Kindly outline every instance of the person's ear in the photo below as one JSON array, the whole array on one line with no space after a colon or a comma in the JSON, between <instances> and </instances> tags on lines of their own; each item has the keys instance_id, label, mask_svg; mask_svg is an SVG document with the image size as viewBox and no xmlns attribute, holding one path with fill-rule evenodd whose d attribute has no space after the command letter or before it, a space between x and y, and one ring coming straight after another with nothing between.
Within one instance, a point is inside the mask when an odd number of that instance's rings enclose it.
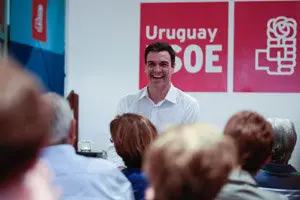
<instances>
[{"instance_id":1,"label":"person's ear","mask_svg":"<svg viewBox=\"0 0 300 200\"><path fill-rule=\"evenodd\" d=\"M144 66L144 72L147 73L147 63L145 61Z\"/></svg>"},{"instance_id":2,"label":"person's ear","mask_svg":"<svg viewBox=\"0 0 300 200\"><path fill-rule=\"evenodd\" d=\"M76 133L76 121L74 118L71 122L70 127L68 141L68 143L74 146L75 140L76 142L76 136L77 138Z\"/></svg>"},{"instance_id":3,"label":"person's ear","mask_svg":"<svg viewBox=\"0 0 300 200\"><path fill-rule=\"evenodd\" d=\"M174 70L175 68L176 62L175 64L175 61L172 65L171 63L171 66Z\"/></svg>"},{"instance_id":4,"label":"person's ear","mask_svg":"<svg viewBox=\"0 0 300 200\"><path fill-rule=\"evenodd\" d=\"M147 188L145 192L145 200L153 200L155 196L155 192L153 188L151 186Z\"/></svg>"},{"instance_id":5,"label":"person's ear","mask_svg":"<svg viewBox=\"0 0 300 200\"><path fill-rule=\"evenodd\" d=\"M175 64L177 63L173 63L171 66L171 74L173 74L175 69Z\"/></svg>"}]
</instances>

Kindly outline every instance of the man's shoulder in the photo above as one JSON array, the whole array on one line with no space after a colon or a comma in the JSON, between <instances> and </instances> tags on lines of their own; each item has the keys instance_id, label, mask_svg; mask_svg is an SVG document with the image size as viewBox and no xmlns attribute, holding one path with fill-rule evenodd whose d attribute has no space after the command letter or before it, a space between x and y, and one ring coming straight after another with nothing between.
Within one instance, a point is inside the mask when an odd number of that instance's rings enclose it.
<instances>
[{"instance_id":1,"label":"man's shoulder","mask_svg":"<svg viewBox=\"0 0 300 200\"><path fill-rule=\"evenodd\" d=\"M192 105L198 105L198 101L197 99L193 97L189 94L183 91L178 88L175 87L176 93L177 91L178 98L181 103Z\"/></svg>"},{"instance_id":2,"label":"man's shoulder","mask_svg":"<svg viewBox=\"0 0 300 200\"><path fill-rule=\"evenodd\" d=\"M130 93L121 97L120 103L130 103L138 99L142 94L144 89L142 89L134 93Z\"/></svg>"},{"instance_id":3,"label":"man's shoulder","mask_svg":"<svg viewBox=\"0 0 300 200\"><path fill-rule=\"evenodd\" d=\"M268 200L272 199L281 200L288 200L288 198L278 193L261 190L261 189L258 188L254 190L250 190L250 191L246 189L236 191L228 192L227 193L222 191L219 193L216 199L217 200L245 200L249 199L254 200Z\"/></svg>"},{"instance_id":4,"label":"man's shoulder","mask_svg":"<svg viewBox=\"0 0 300 200\"><path fill-rule=\"evenodd\" d=\"M81 174L90 173L100 173L105 174L109 172L119 171L110 161L99 158L89 157L82 155L76 154L75 150L71 150L67 145L59 147L54 146L48 149L44 149L43 154L41 158L56 174L61 175L61 174L66 175L71 175L75 173Z\"/></svg>"},{"instance_id":5,"label":"man's shoulder","mask_svg":"<svg viewBox=\"0 0 300 200\"><path fill-rule=\"evenodd\" d=\"M109 161L104 159L98 158L85 157L81 156L85 161L87 168L86 166L86 171L89 173L98 173L102 174L117 173L121 173L120 170L113 165L114 164Z\"/></svg>"},{"instance_id":6,"label":"man's shoulder","mask_svg":"<svg viewBox=\"0 0 300 200\"><path fill-rule=\"evenodd\" d=\"M138 98L140 93L140 91L138 92L132 93L122 96L120 102L129 102L134 100Z\"/></svg>"},{"instance_id":7,"label":"man's shoulder","mask_svg":"<svg viewBox=\"0 0 300 200\"><path fill-rule=\"evenodd\" d=\"M114 199L114 198L127 200L132 199L132 192L130 183L127 179L118 168L114 167L112 163L106 160L100 158L96 158L88 157L81 155L76 155L72 157L72 161L65 167L63 171L58 174L56 173L55 179L55 183L64 190L64 195L78 197L89 196L92 198L97 198L101 199L105 198ZM94 187L90 187L91 184Z\"/></svg>"},{"instance_id":8,"label":"man's shoulder","mask_svg":"<svg viewBox=\"0 0 300 200\"><path fill-rule=\"evenodd\" d=\"M225 184L219 194L217 200L242 200L247 199L260 200L267 200L271 199L282 200L286 200L288 199L284 196L278 193L263 190L260 188L256 187L252 187L248 185L238 186L236 186Z\"/></svg>"},{"instance_id":9,"label":"man's shoulder","mask_svg":"<svg viewBox=\"0 0 300 200\"><path fill-rule=\"evenodd\" d=\"M107 160L100 158L89 157L82 155L77 154L75 154L70 155L64 155L66 162L62 164L64 165L57 165L57 161L56 164L52 163L52 166L55 165L54 167L58 168L58 170L65 174L70 173L76 172L77 173L89 173L94 174L92 173L106 174L110 172L116 173L119 171L113 164L113 163ZM50 162L47 160L46 160L46 161Z\"/></svg>"},{"instance_id":10,"label":"man's shoulder","mask_svg":"<svg viewBox=\"0 0 300 200\"><path fill-rule=\"evenodd\" d=\"M235 179L237 180L231 181L229 179L229 182L223 186L223 187L218 196L217 200L227 200L232 199L241 200L245 199L262 200L276 199L280 200L284 200L288 199L284 196L280 194L274 192L266 191L260 188L256 185L249 183L248 180L241 179L239 180Z\"/></svg>"}]
</instances>

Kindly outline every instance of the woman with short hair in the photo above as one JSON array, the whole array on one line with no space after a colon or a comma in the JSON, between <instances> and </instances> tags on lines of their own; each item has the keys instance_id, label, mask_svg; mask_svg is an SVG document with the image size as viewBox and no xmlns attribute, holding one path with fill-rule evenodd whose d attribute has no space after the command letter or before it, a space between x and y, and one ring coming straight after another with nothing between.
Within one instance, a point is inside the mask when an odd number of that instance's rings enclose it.
<instances>
[{"instance_id":1,"label":"woman with short hair","mask_svg":"<svg viewBox=\"0 0 300 200\"><path fill-rule=\"evenodd\" d=\"M148 186L148 182L141 171L144 153L153 140L157 137L158 134L156 129L149 119L140 115L129 113L117 116L110 124L110 130L113 142L115 147L118 154L123 160L125 164L126 168L122 170L125 175L132 184L135 197L135 199L140 200L144 200L144 192Z\"/></svg>"}]
</instances>

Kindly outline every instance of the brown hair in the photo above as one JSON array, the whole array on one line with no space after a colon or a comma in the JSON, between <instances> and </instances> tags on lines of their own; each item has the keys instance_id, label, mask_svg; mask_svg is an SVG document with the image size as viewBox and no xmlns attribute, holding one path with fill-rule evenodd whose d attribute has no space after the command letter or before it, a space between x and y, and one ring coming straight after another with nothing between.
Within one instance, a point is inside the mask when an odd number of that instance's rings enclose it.
<instances>
[{"instance_id":1,"label":"brown hair","mask_svg":"<svg viewBox=\"0 0 300 200\"><path fill-rule=\"evenodd\" d=\"M274 137L273 130L271 125L263 116L258 113L249 111L241 111L232 116L228 121L226 125L224 130L224 134L227 135L232 136L236 142L239 149L239 160L241 165L244 170L254 174L265 164L267 160L271 155L274 141Z\"/></svg>"},{"instance_id":2,"label":"brown hair","mask_svg":"<svg viewBox=\"0 0 300 200\"><path fill-rule=\"evenodd\" d=\"M113 141L117 152L124 162L127 167L136 168L141 168L142 160L145 150L151 142L155 139L157 135L157 131L155 127L150 120L140 115L129 113L116 117L110 124L110 130Z\"/></svg>"},{"instance_id":3,"label":"brown hair","mask_svg":"<svg viewBox=\"0 0 300 200\"><path fill-rule=\"evenodd\" d=\"M0 158L2 164L0 166L0 182L1 186L7 185L8 181L12 181L19 177L35 163L42 145L44 145L49 135L51 114L50 109L41 97L41 88L40 88L37 80L30 74L25 72L14 62L5 60L0 60L0 153L1 151Z\"/></svg>"},{"instance_id":4,"label":"brown hair","mask_svg":"<svg viewBox=\"0 0 300 200\"><path fill-rule=\"evenodd\" d=\"M214 199L219 192L221 188L227 180L228 175L237 162L237 150L233 140L229 137L225 136L217 131L213 126L198 124L186 125L176 126L168 130L164 133L155 141L151 145L146 154L144 162L144 169L149 179L151 188L154 190L154 200L183 200L181 199L191 200L195 199L208 200Z\"/></svg>"}]
</instances>

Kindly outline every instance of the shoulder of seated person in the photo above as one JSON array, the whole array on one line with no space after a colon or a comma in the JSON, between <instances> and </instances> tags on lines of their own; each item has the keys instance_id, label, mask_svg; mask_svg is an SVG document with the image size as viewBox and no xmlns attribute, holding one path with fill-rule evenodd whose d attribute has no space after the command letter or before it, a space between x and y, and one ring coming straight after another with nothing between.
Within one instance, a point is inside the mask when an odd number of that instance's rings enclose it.
<instances>
[{"instance_id":1,"label":"shoulder of seated person","mask_svg":"<svg viewBox=\"0 0 300 200\"><path fill-rule=\"evenodd\" d=\"M114 164L109 161L104 159L98 158L93 158L88 157L86 160L87 168L88 172L93 173L106 173L112 171L121 171L113 165Z\"/></svg>"}]
</instances>

